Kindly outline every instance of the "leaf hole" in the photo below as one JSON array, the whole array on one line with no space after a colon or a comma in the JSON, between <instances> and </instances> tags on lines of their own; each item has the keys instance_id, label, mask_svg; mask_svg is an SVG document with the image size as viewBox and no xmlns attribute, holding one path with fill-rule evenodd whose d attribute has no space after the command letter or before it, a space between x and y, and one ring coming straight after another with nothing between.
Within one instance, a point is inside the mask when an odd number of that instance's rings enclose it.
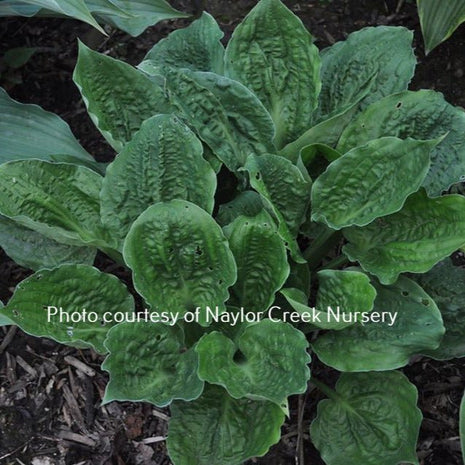
<instances>
[{"instance_id":1,"label":"leaf hole","mask_svg":"<svg viewBox=\"0 0 465 465\"><path fill-rule=\"evenodd\" d=\"M409 292L404 290L404 291L401 292L402 295L406 297L409 296Z\"/></svg>"},{"instance_id":2,"label":"leaf hole","mask_svg":"<svg viewBox=\"0 0 465 465\"><path fill-rule=\"evenodd\" d=\"M403 103L403 101L402 103L401 101L397 103L396 108L399 109L402 107Z\"/></svg>"},{"instance_id":3,"label":"leaf hole","mask_svg":"<svg viewBox=\"0 0 465 465\"><path fill-rule=\"evenodd\" d=\"M161 335L159 334L158 334L155 336L155 340L158 341L162 340L161 339Z\"/></svg>"},{"instance_id":4,"label":"leaf hole","mask_svg":"<svg viewBox=\"0 0 465 465\"><path fill-rule=\"evenodd\" d=\"M195 254L199 256L203 254L203 252L199 246L197 246L196 249Z\"/></svg>"},{"instance_id":5,"label":"leaf hole","mask_svg":"<svg viewBox=\"0 0 465 465\"><path fill-rule=\"evenodd\" d=\"M18 311L19 310L13 309L12 312L14 316L18 317L20 315Z\"/></svg>"},{"instance_id":6,"label":"leaf hole","mask_svg":"<svg viewBox=\"0 0 465 465\"><path fill-rule=\"evenodd\" d=\"M218 280L218 284L220 285L223 284L223 280L219 279L221 280Z\"/></svg>"},{"instance_id":7,"label":"leaf hole","mask_svg":"<svg viewBox=\"0 0 465 465\"><path fill-rule=\"evenodd\" d=\"M430 301L427 299L422 299L421 303L425 306L429 306L430 305Z\"/></svg>"},{"instance_id":8,"label":"leaf hole","mask_svg":"<svg viewBox=\"0 0 465 465\"><path fill-rule=\"evenodd\" d=\"M42 279L42 275L40 274L38 275L36 275L36 280L41 280Z\"/></svg>"},{"instance_id":9,"label":"leaf hole","mask_svg":"<svg viewBox=\"0 0 465 465\"><path fill-rule=\"evenodd\" d=\"M242 351L238 349L234 354L233 359L234 363L235 363L239 365L245 364L247 361L246 357Z\"/></svg>"},{"instance_id":10,"label":"leaf hole","mask_svg":"<svg viewBox=\"0 0 465 465\"><path fill-rule=\"evenodd\" d=\"M258 171L255 175L255 179L258 180L262 179L261 178L261 176L259 172Z\"/></svg>"}]
</instances>

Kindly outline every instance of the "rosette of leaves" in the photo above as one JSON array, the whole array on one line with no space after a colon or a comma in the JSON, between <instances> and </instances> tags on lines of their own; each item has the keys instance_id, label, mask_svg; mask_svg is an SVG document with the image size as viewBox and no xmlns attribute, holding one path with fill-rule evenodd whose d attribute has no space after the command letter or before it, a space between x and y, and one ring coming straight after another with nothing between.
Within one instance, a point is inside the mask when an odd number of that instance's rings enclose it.
<instances>
[{"instance_id":1,"label":"rosette of leaves","mask_svg":"<svg viewBox=\"0 0 465 465\"><path fill-rule=\"evenodd\" d=\"M0 311L2 325L15 324L32 335L48 337L72 346L91 347L105 355L103 369L111 374L104 401L145 401L172 408L167 448L174 465L240 464L251 457L263 455L279 438L289 396L304 393L310 378L308 345L325 364L343 372L334 390L314 378L310 379L330 398L321 403L310 434L327 465L418 463L415 446L421 420L415 387L399 371L414 355L425 354L441 359L463 355L462 301L463 273L455 273L447 257L465 244L465 198L447 194L449 187L462 179L465 172L465 114L434 91L408 91L416 62L412 47L412 32L400 27L369 27L320 52L301 21L278 0L261 0L235 31L225 49L221 41L223 35L214 19L206 13L185 29L176 31L152 47L138 69L81 45L74 77L93 122L118 154L108 167L102 167L80 146L65 122L35 106L23 105L0 93L0 140L9 140L0 153L0 245L19 263L34 270ZM128 288L117 278L92 267L96 249L127 268L134 288L151 312L171 312L179 317L163 322L133 322L140 313ZM315 304L355 315L351 322L302 323L284 318L291 312L300 317ZM95 320L72 324L48 321L46 308L52 304L66 314L85 309L96 312ZM227 324L242 308L260 321ZM386 311L397 315L392 327L375 320ZM121 324L105 323L116 313L127 315ZM214 309L222 320L213 322L208 309ZM197 325L188 322L187 315L197 315ZM368 322L356 316L362 313L374 319ZM448 270L444 282L440 269Z\"/></svg>"}]
</instances>

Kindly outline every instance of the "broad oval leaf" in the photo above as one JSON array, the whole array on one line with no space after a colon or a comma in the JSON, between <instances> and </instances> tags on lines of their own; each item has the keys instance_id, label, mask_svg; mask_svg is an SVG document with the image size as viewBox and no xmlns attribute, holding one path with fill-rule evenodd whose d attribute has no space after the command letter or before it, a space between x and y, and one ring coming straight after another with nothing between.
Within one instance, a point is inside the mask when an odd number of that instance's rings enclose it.
<instances>
[{"instance_id":1,"label":"broad oval leaf","mask_svg":"<svg viewBox=\"0 0 465 465\"><path fill-rule=\"evenodd\" d=\"M43 268L54 268L63 264L81 264L92 265L94 261L96 253L96 249L92 247L77 247L59 243L43 235L21 225L7 218L0 216L0 245L7 255L17 263L22 266L36 271Z\"/></svg>"},{"instance_id":2,"label":"broad oval leaf","mask_svg":"<svg viewBox=\"0 0 465 465\"><path fill-rule=\"evenodd\" d=\"M173 68L167 72L166 85L170 94L170 101L178 111L196 131L201 139L211 148L214 153L226 166L230 170L235 172L244 165L249 154L261 154L275 150L272 141L274 133L273 123L270 116L258 99L251 91L241 84L228 78L213 73L193 72L187 69L180 70Z\"/></svg>"},{"instance_id":3,"label":"broad oval leaf","mask_svg":"<svg viewBox=\"0 0 465 465\"><path fill-rule=\"evenodd\" d=\"M325 223L335 230L354 225L365 226L377 218L391 214L400 210L408 196L419 189L428 171L430 164L430 151L438 141L419 141L411 139L403 140L393 137L386 137L373 140L360 147L355 148L330 164L326 170L314 183L312 189L312 220Z\"/></svg>"},{"instance_id":4,"label":"broad oval leaf","mask_svg":"<svg viewBox=\"0 0 465 465\"><path fill-rule=\"evenodd\" d=\"M215 219L220 225L225 226L233 222L237 218L243 215L251 217L255 216L263 210L263 202L260 195L256 192L247 190L239 193L234 199L227 203L219 206L219 209Z\"/></svg>"},{"instance_id":5,"label":"broad oval leaf","mask_svg":"<svg viewBox=\"0 0 465 465\"><path fill-rule=\"evenodd\" d=\"M234 258L220 227L206 211L191 203L180 199L167 202L160 202L148 208L133 224L125 241L123 251L124 259L133 272L133 278L135 287L151 306L184 314L200 306L199 323L204 326L208 325L205 307L218 307L220 312L225 310L224 302L229 298L228 289L236 280L237 272Z\"/></svg>"},{"instance_id":6,"label":"broad oval leaf","mask_svg":"<svg viewBox=\"0 0 465 465\"><path fill-rule=\"evenodd\" d=\"M10 98L4 90L0 87L0 163L21 159L35 158L53 161L67 161L88 166L95 169L97 165L95 161L79 143L72 133L67 123L56 115L48 112L36 105L28 104L22 104Z\"/></svg>"},{"instance_id":7,"label":"broad oval leaf","mask_svg":"<svg viewBox=\"0 0 465 465\"><path fill-rule=\"evenodd\" d=\"M389 216L381 218L362 228L353 227L344 230L343 234L350 243L344 246L343 251L351 261L358 261L364 270L376 275L383 284L389 284L395 281L400 273L407 272L422 273L428 271L438 262L465 245L465 198L458 195L449 195L434 199L428 198L425 192L421 190L408 198L402 210Z\"/></svg>"},{"instance_id":8,"label":"broad oval leaf","mask_svg":"<svg viewBox=\"0 0 465 465\"><path fill-rule=\"evenodd\" d=\"M18 284L14 294L5 308L0 311L27 333L39 337L47 337L61 343L73 346L90 347L101 353L107 353L103 344L109 328L115 324L115 315L132 315L134 310L134 299L122 282L113 275L103 273L93 267L84 265L64 265L51 270L41 270Z\"/></svg>"},{"instance_id":9,"label":"broad oval leaf","mask_svg":"<svg viewBox=\"0 0 465 465\"><path fill-rule=\"evenodd\" d=\"M423 185L430 196L438 196L452 185L465 177L465 112L461 109L453 106L444 100L442 94L429 90L421 90L416 92L408 91L388 96L370 105L344 130L338 145L338 150L344 153L371 140L386 136L394 136L404 139L408 137L420 140L443 138L431 153L431 166Z\"/></svg>"},{"instance_id":10,"label":"broad oval leaf","mask_svg":"<svg viewBox=\"0 0 465 465\"><path fill-rule=\"evenodd\" d=\"M143 62L137 67L150 74L156 69L156 74L163 73L163 67L189 68L193 71L210 71L219 74L223 74L224 48L220 41L224 35L214 18L206 12L203 12L201 17L193 22L186 28L176 30L169 34L167 38L161 40L148 52Z\"/></svg>"},{"instance_id":11,"label":"broad oval leaf","mask_svg":"<svg viewBox=\"0 0 465 465\"><path fill-rule=\"evenodd\" d=\"M317 47L313 45L313 38L299 19L279 0L261 0L235 30L226 50L225 65L227 75L243 83L259 97L272 116L276 127L275 144L280 148L295 139L311 126L313 112L317 106L319 93L321 88L320 73L320 59Z\"/></svg>"},{"instance_id":12,"label":"broad oval leaf","mask_svg":"<svg viewBox=\"0 0 465 465\"><path fill-rule=\"evenodd\" d=\"M391 465L403 462L417 464L416 447L422 416L421 412L416 406L418 398L417 390L401 372L373 373L342 374L336 385L336 393L332 394L330 399L324 400L318 404L317 417L312 423L310 433L314 443L326 464L332 465L362 464L367 465Z\"/></svg>"},{"instance_id":13,"label":"broad oval leaf","mask_svg":"<svg viewBox=\"0 0 465 465\"><path fill-rule=\"evenodd\" d=\"M309 177L288 160L281 156L268 154L259 156L249 156L244 170L248 171L251 185L262 197L279 222L279 234L286 243L295 261L299 263L304 262L299 250L295 239L298 233L300 225L304 222L310 199L311 181Z\"/></svg>"},{"instance_id":14,"label":"broad oval leaf","mask_svg":"<svg viewBox=\"0 0 465 465\"><path fill-rule=\"evenodd\" d=\"M109 166L102 185L101 198L101 208L102 220L119 240L121 245L132 223L145 209L157 202L178 199L185 199L212 213L216 186L216 176L210 165L202 156L203 150L202 145L193 132L176 117L168 115L157 115L143 122L141 128L123 150Z\"/></svg>"},{"instance_id":15,"label":"broad oval leaf","mask_svg":"<svg viewBox=\"0 0 465 465\"><path fill-rule=\"evenodd\" d=\"M230 290L231 298L236 305L244 307L248 311L261 312L267 310L273 301L275 293L283 286L290 272L285 245L279 236L273 220L267 212L263 210L256 217L240 216L234 220L231 224L224 228L224 232L229 242L229 246L235 258L237 266L237 281Z\"/></svg>"},{"instance_id":16,"label":"broad oval leaf","mask_svg":"<svg viewBox=\"0 0 465 465\"><path fill-rule=\"evenodd\" d=\"M326 364L340 371L381 371L395 369L406 365L412 355L419 354L438 347L445 331L440 313L435 303L427 293L416 283L405 277L400 277L394 285L386 286L372 282L377 292L373 310L365 318L361 317L358 323L340 331L331 331L318 337L313 344L313 348L318 357Z\"/></svg>"},{"instance_id":17,"label":"broad oval leaf","mask_svg":"<svg viewBox=\"0 0 465 465\"><path fill-rule=\"evenodd\" d=\"M232 397L237 398L245 397L270 400L280 405L289 395L303 393L307 388L307 382L310 377L310 371L307 365L310 361L310 357L307 352L308 343L304 334L289 324L279 321L263 320L255 324L249 325L238 338L236 343L219 332L212 332L202 337L198 343L195 349L199 355L199 376L207 382L224 386Z\"/></svg>"},{"instance_id":18,"label":"broad oval leaf","mask_svg":"<svg viewBox=\"0 0 465 465\"><path fill-rule=\"evenodd\" d=\"M186 350L184 342L184 334L179 327L165 325L161 323L144 322L122 323L109 330L105 345L109 353L101 368L110 373L110 380L106 388L103 402L107 403L115 400L122 401L141 401L150 402L160 407L170 404L174 399L193 400L200 396L204 385L197 375L198 357L193 348Z\"/></svg>"},{"instance_id":19,"label":"broad oval leaf","mask_svg":"<svg viewBox=\"0 0 465 465\"><path fill-rule=\"evenodd\" d=\"M437 349L424 351L424 354L438 360L445 360L465 356L465 341L463 336L465 332L465 269L461 267L453 265L451 259L447 258L439 263L427 273L415 276L415 279L429 295L433 298L439 309L443 318L446 331L440 345Z\"/></svg>"},{"instance_id":20,"label":"broad oval leaf","mask_svg":"<svg viewBox=\"0 0 465 465\"><path fill-rule=\"evenodd\" d=\"M0 166L0 214L12 219L20 224L61 243L80 246L84 244L90 245L103 246L107 245L111 240L100 221L100 207L99 196L102 180L101 176L87 168L80 166L68 164L58 164L37 160L25 160L6 163Z\"/></svg>"},{"instance_id":21,"label":"broad oval leaf","mask_svg":"<svg viewBox=\"0 0 465 465\"><path fill-rule=\"evenodd\" d=\"M239 465L249 458L264 455L272 445L279 441L281 425L284 421L284 415L280 407L270 402L245 399L232 399L224 389L214 386L206 386L204 393L200 398L192 402L174 402L171 407L171 417L169 425L167 444L169 455L174 465L210 465L214 464L229 465Z\"/></svg>"},{"instance_id":22,"label":"broad oval leaf","mask_svg":"<svg viewBox=\"0 0 465 465\"><path fill-rule=\"evenodd\" d=\"M350 34L346 40L337 43L322 52L321 78L323 83L320 97L319 108L320 118L324 119L349 107L359 100L362 95L366 95L361 102L361 108L387 95L406 90L410 81L413 76L416 63L416 59L412 48L413 32L401 27L379 26L377 27L368 27Z\"/></svg>"},{"instance_id":23,"label":"broad oval leaf","mask_svg":"<svg viewBox=\"0 0 465 465\"><path fill-rule=\"evenodd\" d=\"M79 54L73 78L81 93L91 119L108 142L116 151L120 151L139 129L143 121L154 115L162 113L170 113L171 109L163 89L143 73L125 63L94 51L79 42Z\"/></svg>"}]
</instances>

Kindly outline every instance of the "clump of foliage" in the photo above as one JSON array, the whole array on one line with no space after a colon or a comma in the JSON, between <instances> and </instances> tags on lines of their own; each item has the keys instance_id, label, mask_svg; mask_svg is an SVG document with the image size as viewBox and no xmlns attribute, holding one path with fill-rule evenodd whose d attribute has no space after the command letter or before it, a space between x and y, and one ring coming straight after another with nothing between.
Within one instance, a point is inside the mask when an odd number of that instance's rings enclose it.
<instances>
[{"instance_id":1,"label":"clump of foliage","mask_svg":"<svg viewBox=\"0 0 465 465\"><path fill-rule=\"evenodd\" d=\"M329 397L321 402L309 433L327 465L418 463L415 447L421 420L416 387L398 370L419 353L440 360L464 356L465 270L453 266L449 256L465 244L465 197L444 193L465 175L465 114L436 92L407 90L416 65L411 32L401 27L370 27L351 34L346 40L320 52L300 20L278 0L261 0L235 31L225 50L220 41L223 35L214 19L207 14L156 44L137 69L81 45L74 77L93 121L118 155L106 169L92 160L61 119L35 106L20 104L0 93L0 210L1 216L0 245L19 263L37 271L18 286L12 298L0 312L2 324L16 324L29 334L47 337L71 346L90 347L107 356L102 367L111 374L104 402L119 400L145 401L172 408L167 448L174 465L237 465L251 457L263 455L279 438L289 396L306 392L309 380ZM105 322L105 312L135 320L143 311L125 285L118 279L91 266L97 249L131 270L133 286L151 312L172 312L180 317L162 322ZM341 373L334 390L310 375L309 341L312 355ZM71 321L47 320L50 305L60 309ZM350 318L337 322L328 317L330 309L338 307ZM263 315L259 321L229 323L242 314ZM72 321L72 314L85 311L96 314L84 322ZM380 323L382 313L397 314L392 325ZM218 310L219 322L209 318L207 307ZM321 317L304 321L316 308ZM197 324L186 318L197 313Z\"/></svg>"}]
</instances>

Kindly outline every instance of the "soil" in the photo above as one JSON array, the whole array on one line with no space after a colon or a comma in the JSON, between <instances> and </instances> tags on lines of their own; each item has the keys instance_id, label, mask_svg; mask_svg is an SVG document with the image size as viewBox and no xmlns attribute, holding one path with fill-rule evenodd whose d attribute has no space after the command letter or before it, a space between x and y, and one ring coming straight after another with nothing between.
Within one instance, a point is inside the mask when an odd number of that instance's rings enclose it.
<instances>
[{"instance_id":1,"label":"soil","mask_svg":"<svg viewBox=\"0 0 465 465\"><path fill-rule=\"evenodd\" d=\"M83 351L63 346L48 340L31 337L13 327L0 329L0 463L44 465L169 465L164 443L169 412L144 403L116 403L100 406L108 375L99 369L102 358L91 351ZM134 64L139 63L151 46L174 29L188 25L189 20L167 21L150 28L137 39L113 29L108 29L109 37L105 37L86 25L72 20L8 18L0 21L0 49L4 52L15 47L38 47L36 54L24 67L14 70L0 63L1 83L13 98L25 103L35 103L65 119L84 147L100 161L111 161L115 154L105 142L88 117L78 91L72 82L72 72L75 64L78 38L93 48ZM456 105L465 106L464 66L465 60L465 28L461 28L446 42L425 58L415 5L410 1L354 0L284 1L303 21L315 37L320 49L346 37L351 32L370 25L403 25L415 31L415 43L418 67L411 89L428 88L443 92L447 100ZM465 360L437 362L424 358L416 358L403 370L419 391L419 404L424 416L418 447L421 465L457 465L462 463L458 434L458 410L465 383ZM321 396L316 390L311 390L304 396L290 398L290 417L284 426L282 440L264 457L249 462L266 465L319 465L323 463L310 441L308 430ZM217 18L228 39L235 26L257 1L253 0L206 0L206 9ZM31 273L10 260L0 249L0 300L7 301L17 283ZM313 373L328 384L334 384L337 374L318 362L315 357L312 367ZM118 274L123 273L100 255L97 267ZM194 2L178 0L172 4L185 11L193 11Z\"/></svg>"}]
</instances>

